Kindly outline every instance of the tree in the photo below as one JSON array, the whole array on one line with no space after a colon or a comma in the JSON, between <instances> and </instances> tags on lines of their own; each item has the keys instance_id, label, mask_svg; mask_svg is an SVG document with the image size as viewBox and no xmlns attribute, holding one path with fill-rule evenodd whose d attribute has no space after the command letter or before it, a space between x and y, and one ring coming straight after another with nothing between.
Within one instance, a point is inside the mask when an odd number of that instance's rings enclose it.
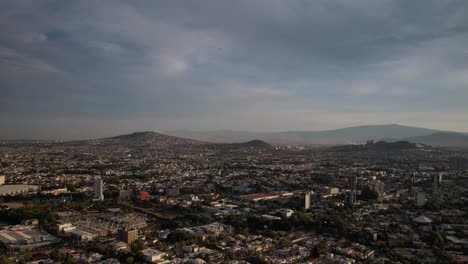
<instances>
[{"instance_id":1,"label":"tree","mask_svg":"<svg viewBox=\"0 0 468 264\"><path fill-rule=\"evenodd\" d=\"M133 264L134 262L134 258L132 256L128 256L125 260L125 264Z\"/></svg>"},{"instance_id":2,"label":"tree","mask_svg":"<svg viewBox=\"0 0 468 264\"><path fill-rule=\"evenodd\" d=\"M438 248L442 250L444 249L445 243L443 236L438 232L434 232L431 234L432 246L433 246Z\"/></svg>"},{"instance_id":3,"label":"tree","mask_svg":"<svg viewBox=\"0 0 468 264\"><path fill-rule=\"evenodd\" d=\"M67 253L64 261L65 264L72 264L76 263L72 256L71 255Z\"/></svg>"},{"instance_id":4,"label":"tree","mask_svg":"<svg viewBox=\"0 0 468 264\"><path fill-rule=\"evenodd\" d=\"M27 253L21 257L19 261L19 263L26 263L34 260L33 256L29 253Z\"/></svg>"},{"instance_id":5,"label":"tree","mask_svg":"<svg viewBox=\"0 0 468 264\"><path fill-rule=\"evenodd\" d=\"M176 230L168 235L167 240L172 243L181 242L185 242L186 244L190 244L195 242L196 240L196 235L188 231L184 230Z\"/></svg>"},{"instance_id":6,"label":"tree","mask_svg":"<svg viewBox=\"0 0 468 264\"><path fill-rule=\"evenodd\" d=\"M319 255L328 253L328 246L326 244L320 243L322 244L318 244L314 246L313 250L313 254L316 256L321 256Z\"/></svg>"},{"instance_id":7,"label":"tree","mask_svg":"<svg viewBox=\"0 0 468 264\"><path fill-rule=\"evenodd\" d=\"M9 259L5 256L0 256L0 264L14 264L14 262Z\"/></svg>"},{"instance_id":8,"label":"tree","mask_svg":"<svg viewBox=\"0 0 468 264\"><path fill-rule=\"evenodd\" d=\"M49 254L49 258L55 261L59 261L64 260L65 256L64 254L60 252L56 249L52 250Z\"/></svg>"}]
</instances>

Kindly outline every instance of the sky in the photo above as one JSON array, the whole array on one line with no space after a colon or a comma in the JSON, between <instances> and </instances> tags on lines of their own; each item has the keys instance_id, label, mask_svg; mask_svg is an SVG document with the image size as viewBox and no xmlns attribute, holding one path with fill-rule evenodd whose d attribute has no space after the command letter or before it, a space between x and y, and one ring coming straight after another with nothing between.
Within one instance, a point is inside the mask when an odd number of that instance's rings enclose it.
<instances>
[{"instance_id":1,"label":"sky","mask_svg":"<svg viewBox=\"0 0 468 264\"><path fill-rule=\"evenodd\" d=\"M437 129L468 132L468 1L433 0L346 0L286 1L282 0L122 1L62 1L6 0L0 2L0 117L0 139L74 139L97 138L137 131L208 130L220 129L258 131L321 130L372 124L400 124Z\"/></svg>"}]
</instances>

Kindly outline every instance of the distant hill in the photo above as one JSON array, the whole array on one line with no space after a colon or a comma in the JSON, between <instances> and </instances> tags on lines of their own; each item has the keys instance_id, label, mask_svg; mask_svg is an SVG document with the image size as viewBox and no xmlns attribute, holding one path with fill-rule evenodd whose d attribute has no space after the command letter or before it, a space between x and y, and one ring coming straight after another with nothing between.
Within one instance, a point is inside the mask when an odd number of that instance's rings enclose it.
<instances>
[{"instance_id":1,"label":"distant hill","mask_svg":"<svg viewBox=\"0 0 468 264\"><path fill-rule=\"evenodd\" d=\"M62 143L68 145L80 145L84 144L91 145L121 145L135 147L165 147L181 145L185 146L192 145L197 145L204 144L204 142L188 139L181 138L173 136L170 136L154 132L149 131L147 132L136 132L129 134L121 135L113 137L91 140L87 140L67 142Z\"/></svg>"},{"instance_id":2,"label":"distant hill","mask_svg":"<svg viewBox=\"0 0 468 264\"><path fill-rule=\"evenodd\" d=\"M382 152L391 151L397 151L411 149L417 149L428 148L428 146L422 144L405 141L389 142L384 141L380 141L373 144L357 145L352 145L336 146L331 148L331 150L338 151L356 151L363 150L384 151Z\"/></svg>"},{"instance_id":3,"label":"distant hill","mask_svg":"<svg viewBox=\"0 0 468 264\"><path fill-rule=\"evenodd\" d=\"M46 144L51 144L56 142L57 141L47 140L0 140L0 145L4 145L2 146L9 145L29 145Z\"/></svg>"},{"instance_id":4,"label":"distant hill","mask_svg":"<svg viewBox=\"0 0 468 264\"><path fill-rule=\"evenodd\" d=\"M166 133L173 136L211 142L220 143L242 143L248 141L254 140L259 138L261 139L265 139L265 134L269 133L263 133L243 131L225 130L205 131L178 130L175 131L170 132Z\"/></svg>"},{"instance_id":5,"label":"distant hill","mask_svg":"<svg viewBox=\"0 0 468 264\"><path fill-rule=\"evenodd\" d=\"M263 140L271 144L290 144L294 145L301 144L323 144L332 145L355 144L363 143L370 139L378 140L393 139L398 140L406 138L429 135L438 131L430 129L406 126L393 124L391 125L376 125L358 126L334 130L318 131L297 131L275 132L268 133L266 132L226 131L212 131L200 132L184 130L175 131L168 133L171 135L198 140L217 142L242 142L257 139Z\"/></svg>"},{"instance_id":6,"label":"distant hill","mask_svg":"<svg viewBox=\"0 0 468 264\"><path fill-rule=\"evenodd\" d=\"M429 135L421 136L406 138L405 140L412 142L435 146L455 147L466 148L468 147L468 135L460 133L450 132L437 132Z\"/></svg>"},{"instance_id":7,"label":"distant hill","mask_svg":"<svg viewBox=\"0 0 468 264\"><path fill-rule=\"evenodd\" d=\"M264 141L260 140L253 140L251 141L240 143L234 143L228 144L234 147L246 148L265 149L271 149L274 147Z\"/></svg>"}]
</instances>

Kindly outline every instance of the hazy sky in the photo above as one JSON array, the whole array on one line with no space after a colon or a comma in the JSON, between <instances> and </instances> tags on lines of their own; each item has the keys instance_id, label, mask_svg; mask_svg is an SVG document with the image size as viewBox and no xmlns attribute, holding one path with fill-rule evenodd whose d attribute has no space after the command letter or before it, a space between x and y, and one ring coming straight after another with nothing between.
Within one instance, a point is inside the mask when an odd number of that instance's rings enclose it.
<instances>
[{"instance_id":1,"label":"hazy sky","mask_svg":"<svg viewBox=\"0 0 468 264\"><path fill-rule=\"evenodd\" d=\"M0 3L0 138L55 138L68 139L101 137L142 130L168 131L179 129L209 130L222 129L268 131L291 130L324 130L355 125L395 123L448 130L468 131L468 1L428 0L415 1L340 0L288 1L280 0L131 1L36 1L6 0Z\"/></svg>"}]
</instances>

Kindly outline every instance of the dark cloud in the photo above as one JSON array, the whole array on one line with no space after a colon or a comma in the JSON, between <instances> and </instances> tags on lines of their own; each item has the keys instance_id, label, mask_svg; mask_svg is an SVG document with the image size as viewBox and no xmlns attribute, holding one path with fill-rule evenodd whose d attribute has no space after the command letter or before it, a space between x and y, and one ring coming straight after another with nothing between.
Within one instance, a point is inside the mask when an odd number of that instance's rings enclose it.
<instances>
[{"instance_id":1,"label":"dark cloud","mask_svg":"<svg viewBox=\"0 0 468 264\"><path fill-rule=\"evenodd\" d=\"M468 4L463 1L380 1L369 0L303 1L213 1L140 1L136 2L120 1L7 1L0 4L0 89L0 121L9 127L0 137L80 137L64 128L93 124L83 136L102 136L108 130L123 132L145 129L169 130L182 128L203 129L287 130L296 129L325 129L367 123L401 123L445 129L468 130L466 123L459 122L468 112L468 106L461 98L468 98L468 26Z\"/></svg>"}]
</instances>

